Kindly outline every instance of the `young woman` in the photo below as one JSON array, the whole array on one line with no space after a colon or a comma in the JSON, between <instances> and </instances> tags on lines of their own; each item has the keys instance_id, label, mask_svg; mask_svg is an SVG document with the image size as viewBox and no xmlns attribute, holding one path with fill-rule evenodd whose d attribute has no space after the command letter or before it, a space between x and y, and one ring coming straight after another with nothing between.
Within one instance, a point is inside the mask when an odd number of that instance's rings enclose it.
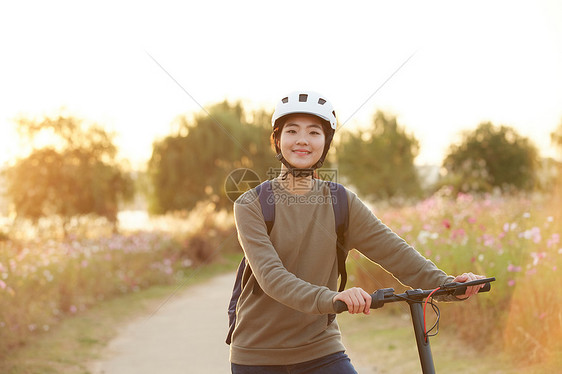
<instances>
[{"instance_id":1,"label":"young woman","mask_svg":"<svg viewBox=\"0 0 562 374\"><path fill-rule=\"evenodd\" d=\"M252 373L356 373L345 351L337 323L330 315L334 313L334 301L340 300L346 303L350 313L370 313L371 296L365 290L355 287L337 293L338 268L334 214L330 189L327 182L314 178L314 171L323 164L337 126L336 116L332 106L326 98L314 92L294 92L283 98L277 105L272 119L273 129L272 139L278 158L282 163L282 174L271 182L275 202L275 222L269 235L255 190L248 191L238 199L234 206L235 219L240 241L249 265L245 268L243 286L236 310L236 323L232 337L230 357L233 374ZM344 245L346 252L354 248L389 271L404 284L417 288L435 288L449 282L464 282L484 277L468 273L455 277L449 276L424 257L381 222L354 193L346 189L348 200L349 226ZM477 293L480 286L469 287L463 298L467 298Z\"/></svg>"}]
</instances>

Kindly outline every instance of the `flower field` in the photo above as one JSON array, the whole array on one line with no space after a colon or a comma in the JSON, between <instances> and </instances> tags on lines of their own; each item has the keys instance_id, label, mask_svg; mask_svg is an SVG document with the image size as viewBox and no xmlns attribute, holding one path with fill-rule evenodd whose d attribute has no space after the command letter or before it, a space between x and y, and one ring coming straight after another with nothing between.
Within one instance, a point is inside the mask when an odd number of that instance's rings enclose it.
<instances>
[{"instance_id":1,"label":"flower field","mask_svg":"<svg viewBox=\"0 0 562 374\"><path fill-rule=\"evenodd\" d=\"M464 339L483 349L490 347L499 348L517 360L525 362L551 361L562 363L562 288L562 243L560 239L562 232L560 205L555 200L543 197L487 196L478 198L470 195L461 194L452 199L444 189L438 194L417 204L400 208L374 208L375 214L391 228L448 274L457 275L468 271L498 278L493 284L491 293L482 295L463 303L441 304L441 328L455 330ZM401 285L394 281L381 269L355 254L355 261L351 261L356 283L368 289L384 287L394 287L399 290Z\"/></svg>"},{"instance_id":2,"label":"flower field","mask_svg":"<svg viewBox=\"0 0 562 374\"><path fill-rule=\"evenodd\" d=\"M169 230L139 231L119 235L111 233L103 223L91 221L79 230L81 234L64 239L58 238L54 229L34 230L12 230L17 239L4 238L0 243L0 361L10 350L20 346L37 334L47 332L62 319L80 312L101 301L126 293L135 292L153 285L179 283L190 275L194 268L218 259L218 253L228 252L236 240L232 227L218 226L216 221L207 219L188 227L190 220L174 218L160 224Z\"/></svg>"}]
</instances>

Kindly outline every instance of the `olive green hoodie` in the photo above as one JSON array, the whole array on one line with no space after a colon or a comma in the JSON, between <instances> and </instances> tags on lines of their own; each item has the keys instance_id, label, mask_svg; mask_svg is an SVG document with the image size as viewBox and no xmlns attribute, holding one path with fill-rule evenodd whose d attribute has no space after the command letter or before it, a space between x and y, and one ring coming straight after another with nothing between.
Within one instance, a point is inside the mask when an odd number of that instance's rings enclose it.
<instances>
[{"instance_id":1,"label":"olive green hoodie","mask_svg":"<svg viewBox=\"0 0 562 374\"><path fill-rule=\"evenodd\" d=\"M237 319L230 350L231 362L242 365L282 365L303 362L344 350L337 321L328 324L329 314L334 313L333 299L336 295L338 272L337 266L335 220L330 191L327 182L315 179L312 190L302 195L296 195L287 191L275 179L272 184L275 200L275 221L272 232L268 235L259 200L254 190L249 190L234 203L234 214L239 239L249 265L244 272L242 290L237 307ZM345 244L346 252L354 248L390 272L404 284L417 288L431 289L451 281L453 277L448 276L383 224L353 192L346 190L348 196L349 214L349 227Z\"/></svg>"}]
</instances>

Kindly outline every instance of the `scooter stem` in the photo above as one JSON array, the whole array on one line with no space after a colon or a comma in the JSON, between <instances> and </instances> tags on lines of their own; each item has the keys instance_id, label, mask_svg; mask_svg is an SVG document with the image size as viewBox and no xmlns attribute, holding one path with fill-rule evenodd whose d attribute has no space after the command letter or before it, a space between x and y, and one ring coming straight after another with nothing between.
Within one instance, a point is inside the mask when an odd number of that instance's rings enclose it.
<instances>
[{"instance_id":1,"label":"scooter stem","mask_svg":"<svg viewBox=\"0 0 562 374\"><path fill-rule=\"evenodd\" d=\"M421 303L417 302L408 302L409 305L417 344L421 367L422 367L422 373L427 374L435 374L435 370L429 339L426 340L424 335L423 314L423 308Z\"/></svg>"}]
</instances>

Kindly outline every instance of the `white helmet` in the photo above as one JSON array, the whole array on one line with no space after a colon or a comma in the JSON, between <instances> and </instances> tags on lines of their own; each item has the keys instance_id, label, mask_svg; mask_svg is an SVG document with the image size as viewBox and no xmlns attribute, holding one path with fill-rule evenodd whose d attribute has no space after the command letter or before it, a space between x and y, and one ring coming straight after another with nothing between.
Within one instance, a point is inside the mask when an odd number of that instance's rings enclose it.
<instances>
[{"instance_id":1,"label":"white helmet","mask_svg":"<svg viewBox=\"0 0 562 374\"><path fill-rule=\"evenodd\" d=\"M311 114L321 118L329 122L332 129L335 131L337 126L337 122L335 112L332 105L324 96L312 91L295 91L286 96L278 102L272 117L272 126L274 127L277 120L282 117L290 114L301 113Z\"/></svg>"}]
</instances>

